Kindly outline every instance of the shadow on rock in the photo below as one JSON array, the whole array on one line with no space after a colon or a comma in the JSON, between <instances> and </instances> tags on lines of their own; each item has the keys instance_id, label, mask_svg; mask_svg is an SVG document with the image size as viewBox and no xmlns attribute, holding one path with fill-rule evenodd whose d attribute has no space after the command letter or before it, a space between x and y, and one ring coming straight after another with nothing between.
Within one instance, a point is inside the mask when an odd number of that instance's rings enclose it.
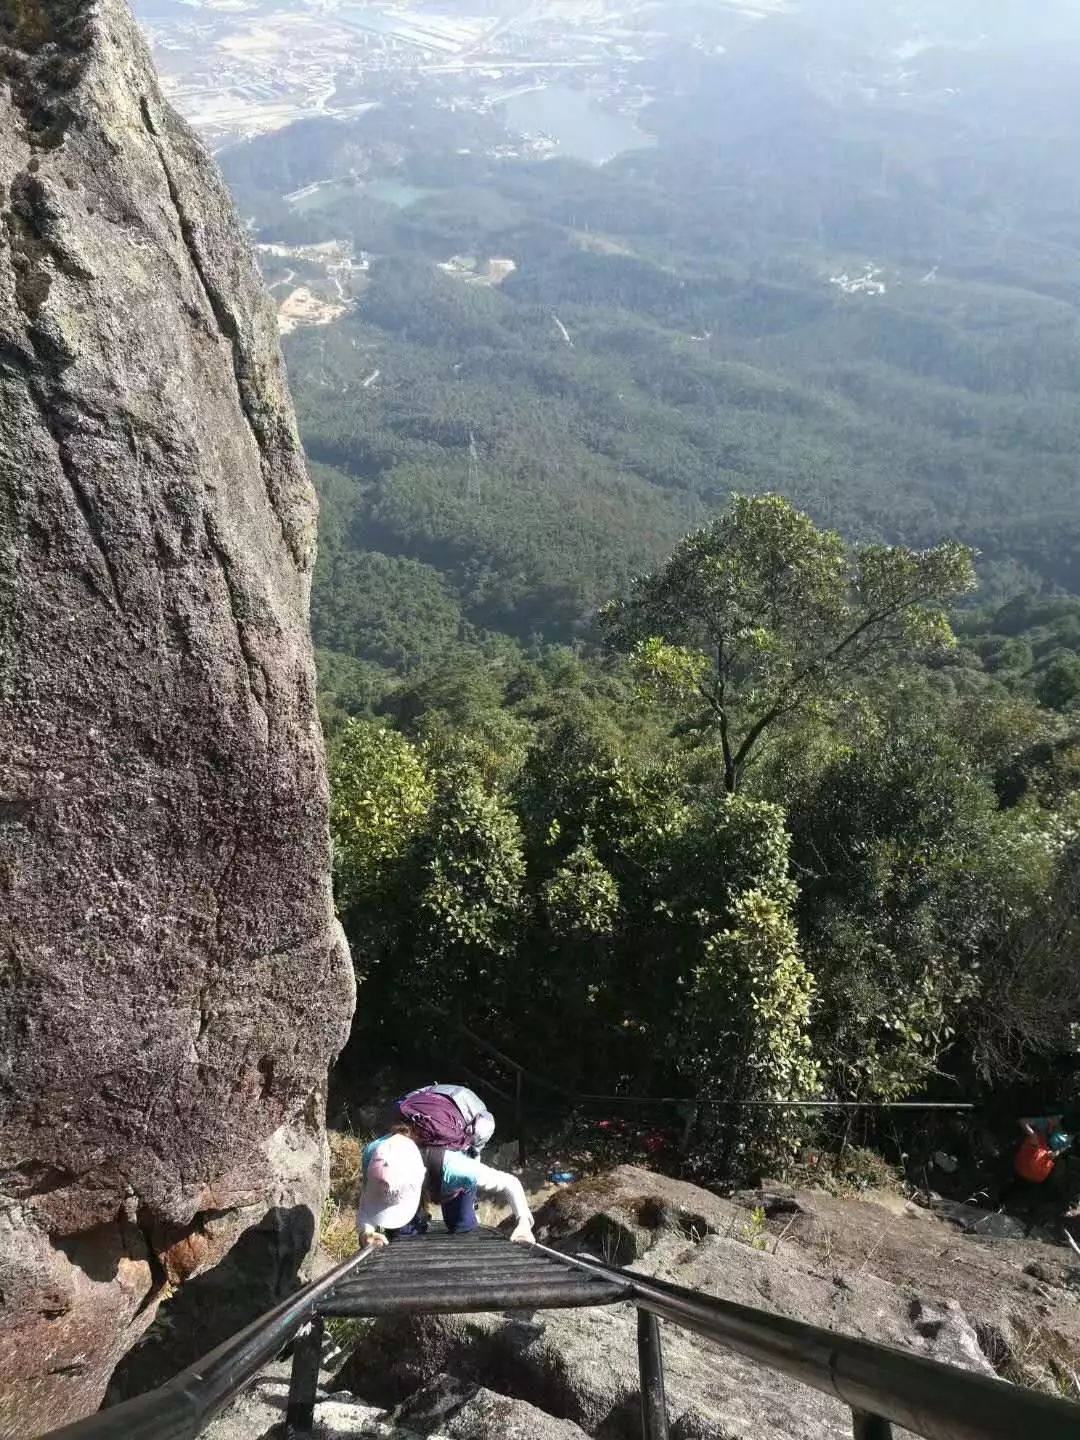
<instances>
[{"instance_id":1,"label":"shadow on rock","mask_svg":"<svg viewBox=\"0 0 1080 1440\"><path fill-rule=\"evenodd\" d=\"M155 1321L138 1345L122 1359L110 1382L105 1401L106 1407L137 1396L162 1384L249 1324L296 1288L314 1240L314 1218L308 1206L274 1207L244 1232L217 1266L185 1283L170 1300L163 1304Z\"/></svg>"}]
</instances>

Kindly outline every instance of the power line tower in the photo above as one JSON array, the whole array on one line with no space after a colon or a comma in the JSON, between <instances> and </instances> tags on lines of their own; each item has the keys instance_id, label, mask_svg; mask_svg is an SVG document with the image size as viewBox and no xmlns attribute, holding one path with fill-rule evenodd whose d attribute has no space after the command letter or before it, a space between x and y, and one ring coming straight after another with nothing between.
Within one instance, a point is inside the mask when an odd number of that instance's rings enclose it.
<instances>
[{"instance_id":1,"label":"power line tower","mask_svg":"<svg viewBox=\"0 0 1080 1440\"><path fill-rule=\"evenodd\" d=\"M479 454L474 432L470 431L466 498L468 502L478 503L480 498L480 475Z\"/></svg>"}]
</instances>

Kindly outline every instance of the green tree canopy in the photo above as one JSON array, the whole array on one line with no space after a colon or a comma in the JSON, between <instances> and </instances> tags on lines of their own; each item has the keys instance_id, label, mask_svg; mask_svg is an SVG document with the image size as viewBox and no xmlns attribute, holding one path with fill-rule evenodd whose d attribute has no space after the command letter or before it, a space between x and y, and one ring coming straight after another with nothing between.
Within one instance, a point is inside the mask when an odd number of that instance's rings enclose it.
<instances>
[{"instance_id":1,"label":"green tree canopy","mask_svg":"<svg viewBox=\"0 0 1080 1440\"><path fill-rule=\"evenodd\" d=\"M611 646L633 656L643 677L697 711L697 724L720 731L726 789L733 793L763 734L778 721L838 695L856 678L909 654L946 649L956 642L942 607L975 586L972 551L951 542L923 552L880 545L848 547L838 534L821 530L781 496L734 497L728 511L710 525L689 535L661 568L634 581L629 596L606 607L600 618Z\"/></svg>"},{"instance_id":2,"label":"green tree canopy","mask_svg":"<svg viewBox=\"0 0 1080 1440\"><path fill-rule=\"evenodd\" d=\"M334 841L335 871L338 905L343 909L379 901L385 882L418 833L433 803L436 790L420 756L407 739L378 723L355 718L347 721L332 750L330 767L332 836Z\"/></svg>"},{"instance_id":3,"label":"green tree canopy","mask_svg":"<svg viewBox=\"0 0 1080 1440\"><path fill-rule=\"evenodd\" d=\"M1050 663L1040 677L1036 690L1036 694L1040 704L1053 709L1063 711L1073 706L1080 697L1080 656L1070 652L1059 656Z\"/></svg>"}]
</instances>

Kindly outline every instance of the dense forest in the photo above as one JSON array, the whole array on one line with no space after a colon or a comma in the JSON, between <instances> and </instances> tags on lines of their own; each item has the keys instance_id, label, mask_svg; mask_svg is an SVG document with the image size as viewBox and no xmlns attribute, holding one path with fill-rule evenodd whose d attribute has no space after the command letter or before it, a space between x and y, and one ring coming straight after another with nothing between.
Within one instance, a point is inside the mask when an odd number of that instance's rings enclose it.
<instances>
[{"instance_id":1,"label":"dense forest","mask_svg":"<svg viewBox=\"0 0 1080 1440\"><path fill-rule=\"evenodd\" d=\"M1076 489L1080 192L1062 135L1080 108L1068 61L1040 48L998 55L927 52L914 61L919 100L827 93L808 76L805 37L776 23L747 33L741 48L719 59L681 51L652 78L662 97L642 117L658 142L600 167L494 156L507 137L497 114L445 109L418 94L346 123L314 121L225 153L227 175L265 240L285 245L345 239L373 257L358 304L332 326L296 331L287 348L308 450L319 470L327 516L316 633L323 648L398 670L423 656L385 647L365 608L372 554L393 558L394 590L421 614L437 596L431 633L412 625L414 652L442 646L451 613L467 628L566 641L586 636L594 608L735 492L779 491L846 535L925 546L948 534L978 548L983 600L1000 601L1025 588L1079 589L1080 502ZM456 255L512 258L517 268L501 285L485 285L436 268ZM314 210L287 204L285 192L337 176L352 176ZM401 209L368 193L364 179L392 175L419 196Z\"/></svg>"},{"instance_id":2,"label":"dense forest","mask_svg":"<svg viewBox=\"0 0 1080 1440\"><path fill-rule=\"evenodd\" d=\"M960 643L943 614L972 584L970 554L949 544L929 552L846 544L776 498L738 501L600 617L613 657L601 665L568 648L542 647L532 656L461 651L395 692L382 717L349 719L334 737L332 773L339 896L364 986L365 1039L415 1049L419 1005L458 1016L570 1090L721 1095L726 1099L968 1097L1051 1086L1070 1091L1080 1009L1080 808L1080 668L1062 644L1080 622L1080 602L1010 606L989 622L968 620ZM752 1127L720 1132L706 1158L710 1174L741 1175L788 1160L807 1131L798 1116L779 1110Z\"/></svg>"},{"instance_id":3,"label":"dense forest","mask_svg":"<svg viewBox=\"0 0 1080 1440\"><path fill-rule=\"evenodd\" d=\"M567 1085L780 1099L1070 1090L1080 1011L1078 772L1080 765L1080 418L1080 188L1068 143L1080 113L1071 59L1034 28L1025 46L922 50L869 85L857 6L844 43L785 16L745 31L722 55L681 46L651 62L643 125L656 140L601 167L509 154L501 117L413 94L347 123L315 121L224 153L225 170L262 243L289 249L338 240L365 256L356 299L332 324L295 331L286 352L323 513L313 608L325 726L331 741L340 902L364 984L360 1023L391 1046L415 1020L414 994L461 1013ZM737 1174L787 1156L804 1131L781 1111L774 1124L717 1139L716 1170ZM315 252L266 260L270 279ZM317 205L284 198L322 182ZM400 186L392 202L369 182L390 177Z\"/></svg>"}]
</instances>

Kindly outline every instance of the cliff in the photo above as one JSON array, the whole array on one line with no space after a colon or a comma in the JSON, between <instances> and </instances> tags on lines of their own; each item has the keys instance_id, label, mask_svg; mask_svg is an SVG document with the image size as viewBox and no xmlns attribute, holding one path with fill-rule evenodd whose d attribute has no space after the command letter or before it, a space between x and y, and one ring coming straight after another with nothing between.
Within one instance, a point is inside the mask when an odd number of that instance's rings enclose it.
<instances>
[{"instance_id":1,"label":"cliff","mask_svg":"<svg viewBox=\"0 0 1080 1440\"><path fill-rule=\"evenodd\" d=\"M273 1247L280 1284L296 1271L312 1241L323 1175L322 1092L328 1065L345 1039L354 1000L350 958L332 912L324 767L307 618L317 519L279 351L275 319L220 176L194 135L163 102L146 47L122 0L10 0L0 11L0 1220L0 1435L32 1434L94 1409L119 1358L152 1320L160 1296L211 1266L245 1233Z\"/></svg>"}]
</instances>

